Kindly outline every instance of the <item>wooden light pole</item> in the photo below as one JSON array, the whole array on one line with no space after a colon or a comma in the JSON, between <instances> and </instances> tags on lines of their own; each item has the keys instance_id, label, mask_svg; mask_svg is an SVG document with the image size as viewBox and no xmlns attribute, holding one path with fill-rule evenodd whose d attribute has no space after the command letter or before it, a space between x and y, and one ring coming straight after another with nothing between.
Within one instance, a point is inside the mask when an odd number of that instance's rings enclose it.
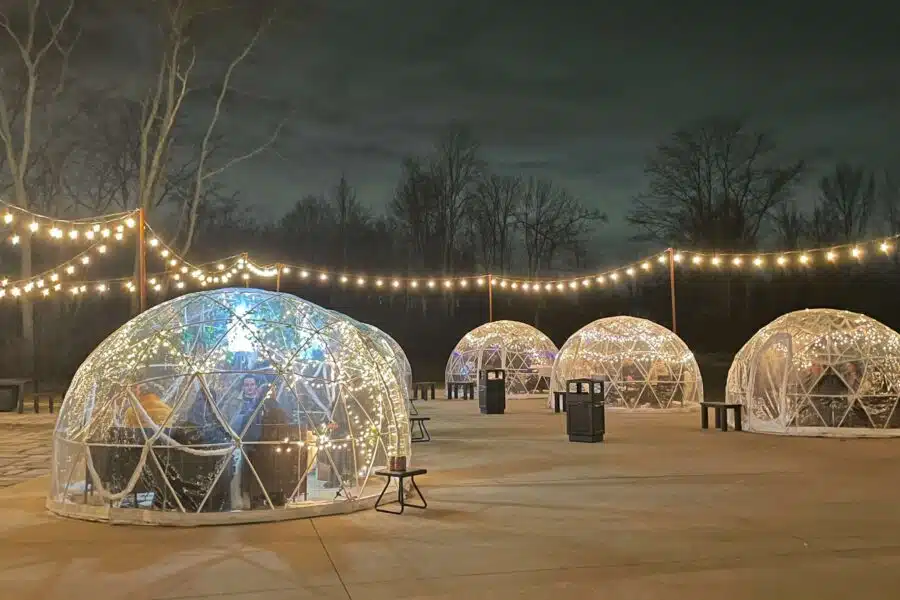
<instances>
[{"instance_id":1,"label":"wooden light pole","mask_svg":"<svg viewBox=\"0 0 900 600\"><path fill-rule=\"evenodd\" d=\"M487 281L488 290L489 310L489 322L493 322L493 279L491 274L488 274Z\"/></svg>"},{"instance_id":2,"label":"wooden light pole","mask_svg":"<svg viewBox=\"0 0 900 600\"><path fill-rule=\"evenodd\" d=\"M671 309L672 325L672 331L677 334L676 298L675 285L675 252L673 248L668 248L667 252L668 254L670 288Z\"/></svg>"}]
</instances>

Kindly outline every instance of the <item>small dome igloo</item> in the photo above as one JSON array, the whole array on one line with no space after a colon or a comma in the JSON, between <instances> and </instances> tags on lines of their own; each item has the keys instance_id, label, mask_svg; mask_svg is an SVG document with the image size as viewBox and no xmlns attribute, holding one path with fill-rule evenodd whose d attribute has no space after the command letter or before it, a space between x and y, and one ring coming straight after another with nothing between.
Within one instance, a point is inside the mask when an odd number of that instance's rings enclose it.
<instances>
[{"instance_id":1,"label":"small dome igloo","mask_svg":"<svg viewBox=\"0 0 900 600\"><path fill-rule=\"evenodd\" d=\"M810 309L785 314L758 331L737 353L728 374L726 389L727 402L744 404L744 429L756 432L818 436L900 436L900 412L897 407L900 396L900 334L868 316L847 311L830 309Z\"/></svg>"},{"instance_id":2,"label":"small dome igloo","mask_svg":"<svg viewBox=\"0 0 900 600\"><path fill-rule=\"evenodd\" d=\"M566 381L583 377L606 380L606 404L610 407L633 409L661 409L682 408L699 404L703 397L702 379L699 368L691 351L675 333L649 320L627 316L616 316L597 320L583 327L571 336L562 347L554 365L551 386L551 401L553 392L565 390Z\"/></svg>"},{"instance_id":3,"label":"small dome igloo","mask_svg":"<svg viewBox=\"0 0 900 600\"><path fill-rule=\"evenodd\" d=\"M394 455L410 455L410 433L403 384L381 350L352 320L288 294L241 288L192 293L163 303L132 319L102 342L77 371L62 406L55 429L49 510L63 515L115 522L194 524L268 520L352 511L372 505L383 484L371 475Z\"/></svg>"},{"instance_id":4,"label":"small dome igloo","mask_svg":"<svg viewBox=\"0 0 900 600\"><path fill-rule=\"evenodd\" d=\"M506 369L506 394L520 396L541 394L547 392L551 372L558 350L550 338L534 327L517 321L501 320L484 324L467 333L458 343L450 355L445 371L446 384L477 382L478 372L484 369Z\"/></svg>"}]
</instances>

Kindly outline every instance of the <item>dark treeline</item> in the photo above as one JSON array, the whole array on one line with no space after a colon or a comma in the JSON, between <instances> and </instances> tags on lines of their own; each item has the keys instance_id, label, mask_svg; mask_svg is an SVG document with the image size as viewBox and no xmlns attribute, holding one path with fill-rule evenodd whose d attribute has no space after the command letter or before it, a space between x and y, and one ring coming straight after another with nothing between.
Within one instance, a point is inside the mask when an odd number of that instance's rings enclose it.
<instances>
[{"instance_id":1,"label":"dark treeline","mask_svg":"<svg viewBox=\"0 0 900 600\"><path fill-rule=\"evenodd\" d=\"M494 172L483 156L478 143L466 126L452 123L440 136L429 155L404 159L401 176L384 212L374 213L358 196L351 181L343 175L330 190L300 198L285 215L273 223L261 223L253 217L253 208L242 204L238 198L213 198L202 205L193 247L197 256L212 259L247 251L247 241L253 239L252 254L259 260L274 262L290 260L297 264L326 267L338 271L378 273L384 275L493 273L499 275L512 272L531 277L585 269L587 257L585 242L606 217L600 209L589 208L563 186L547 178L521 176Z\"/></svg>"},{"instance_id":2,"label":"dark treeline","mask_svg":"<svg viewBox=\"0 0 900 600\"><path fill-rule=\"evenodd\" d=\"M260 221L255 208L223 186L219 175L274 148L290 132L290 111L255 115L258 138L226 134L242 114L234 80L243 70L278 57L265 55L264 40L297 4L271 0L212 11L199 10L192 0L142 0L131 4L98 0L24 0L9 8L0 37L0 188L4 200L17 208L63 220L142 208L164 242L196 263L246 251L261 262L283 261L353 273L446 276L488 272L529 278L574 276L614 265L587 251L588 241L606 231L605 207L588 198L576 198L561 181L496 170L468 127L451 123L424 155L407 157L391 198L359 198L349 175L318 194L301 198L273 223ZM629 223L650 248L743 252L835 245L900 232L900 179L850 162L812 169L777 144L770 133L754 131L739 119L715 118L691 124L666 137L646 158L646 192L631 200ZM896 328L900 323L891 310L898 272L893 256L874 261L870 253L860 266L845 259L836 265L804 269L711 272L684 265L678 272L679 333L699 352L731 352L769 319L800 306L836 306L866 312ZM96 344L135 312L135 299L115 288L107 296L56 294L45 300L4 298L0 307L0 373L11 376L34 372L43 379L67 379ZM449 351L462 334L488 319L487 294L475 292L415 293L321 287L286 278L281 288L374 324L395 336L406 348L419 378L438 378ZM561 345L576 328L606 314L635 314L670 325L669 286L663 268L612 290L532 295L497 290L493 316L535 323ZM20 244L0 247L0 270L10 282L26 282L84 250L84 244L51 242L15 227ZM118 26L131 32L148 59L133 71L127 94L94 76L99 55L115 45ZM80 269L69 281L121 277L136 272L133 236L89 269ZM815 202L800 202L798 190L818 189ZM169 286L150 299L157 303L176 292ZM151 272L165 267L154 257Z\"/></svg>"},{"instance_id":3,"label":"dark treeline","mask_svg":"<svg viewBox=\"0 0 900 600\"><path fill-rule=\"evenodd\" d=\"M384 214L372 214L356 196L351 182L344 176L322 195L301 198L289 212L272 224L253 220L253 208L234 198L210 200L201 209L192 254L199 261L247 250L257 257L328 268L331 272L368 273L380 275L510 273L524 277L587 274L604 263L599 256L590 265L582 244L593 230L604 227L601 211L588 209L554 182L492 173L467 129L454 124L444 133L431 156L407 158L393 198ZM896 233L897 195L889 177L843 163L819 178L817 202L800 210L793 195L807 176L800 160L783 164L774 161L775 143L734 120L710 119L683 129L659 145L647 159L648 192L635 199L629 221L657 245L713 252L746 252L748 262L756 251L841 245ZM877 257L877 246L868 245L862 262L849 259L846 248L833 266L817 255L811 268L791 267L766 269L698 268L685 261L676 274L679 334L698 352L734 352L757 328L790 309L827 305L865 312L897 328L900 324L892 309L899 274L893 255ZM286 275L281 289L384 328L406 348L418 378L439 379L447 356L461 335L488 319L486 292L419 293L348 289L307 283ZM671 326L670 291L666 268L611 289L534 295L496 290L493 316L535 323L560 344L579 327L601 316L632 313ZM128 299L119 293L106 297L63 298L38 302L38 366L43 377L64 378L70 375L90 349L130 314ZM104 268L127 272L131 258L125 251ZM7 364L15 364L15 337L8 336ZM445 163L459 167L454 176L442 170Z\"/></svg>"}]
</instances>

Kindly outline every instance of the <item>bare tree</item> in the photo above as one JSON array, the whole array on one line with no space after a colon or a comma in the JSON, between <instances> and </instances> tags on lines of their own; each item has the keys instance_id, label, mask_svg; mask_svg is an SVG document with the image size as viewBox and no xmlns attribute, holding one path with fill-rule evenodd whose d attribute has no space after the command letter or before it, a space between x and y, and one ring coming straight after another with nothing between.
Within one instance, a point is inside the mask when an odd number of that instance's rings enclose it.
<instances>
[{"instance_id":1,"label":"bare tree","mask_svg":"<svg viewBox=\"0 0 900 600\"><path fill-rule=\"evenodd\" d=\"M520 178L489 173L478 182L475 192L471 215L475 242L480 250L482 266L488 270L502 272L510 266L513 233L516 226L516 216L522 201L523 185Z\"/></svg>"},{"instance_id":2,"label":"bare tree","mask_svg":"<svg viewBox=\"0 0 900 600\"><path fill-rule=\"evenodd\" d=\"M880 186L880 194L881 200L887 221L888 235L894 235L900 232L900 183L894 175L886 170L883 175L882 182Z\"/></svg>"},{"instance_id":3,"label":"bare tree","mask_svg":"<svg viewBox=\"0 0 900 600\"><path fill-rule=\"evenodd\" d=\"M670 244L685 244L700 248L724 248L745 249L755 246L762 225L774 207L789 197L803 170L803 161L780 165L775 158L775 143L767 134L750 131L741 120L729 118L711 118L673 134L669 140L659 145L646 163L645 172L649 179L649 190L635 199L635 206L627 220L643 230L644 236Z\"/></svg>"},{"instance_id":4,"label":"bare tree","mask_svg":"<svg viewBox=\"0 0 900 600\"><path fill-rule=\"evenodd\" d=\"M61 93L66 77L69 57L78 35L69 31L70 19L74 6L74 0L60 4L47 0L25 0L12 11L0 13L0 25L12 47L12 54L4 57L0 83L0 137L3 143L5 168L9 175L13 201L20 208L28 210L33 202L28 183L28 177L34 162L33 152L37 146L50 139L55 117L50 109L39 115L42 108L51 108L54 100ZM29 372L33 372L35 352L33 304L26 298L21 301L24 367ZM32 276L32 246L29 236L22 236L20 277L24 279ZM41 126L45 128L43 139L40 130Z\"/></svg>"},{"instance_id":5,"label":"bare tree","mask_svg":"<svg viewBox=\"0 0 900 600\"><path fill-rule=\"evenodd\" d=\"M315 263L322 263L327 264L332 258L329 254L329 245L335 225L335 220L332 208L324 197L313 195L308 195L298 201L290 211L282 217L278 225L278 229L284 238L284 245L290 247L305 259Z\"/></svg>"},{"instance_id":6,"label":"bare tree","mask_svg":"<svg viewBox=\"0 0 900 600\"><path fill-rule=\"evenodd\" d=\"M876 207L876 184L874 175L862 168L839 162L830 174L822 177L819 183L819 201L813 216L812 231L817 243L823 244L851 242L863 236L867 231L869 220Z\"/></svg>"},{"instance_id":7,"label":"bare tree","mask_svg":"<svg viewBox=\"0 0 900 600\"><path fill-rule=\"evenodd\" d=\"M606 215L599 211L585 207L565 189L554 185L550 180L530 178L526 185L523 194L523 199L518 215L518 224L522 234L530 277L536 277L542 268L550 268L560 249L566 249L577 255L583 243L582 237L592 229L596 224L607 220Z\"/></svg>"},{"instance_id":8,"label":"bare tree","mask_svg":"<svg viewBox=\"0 0 900 600\"><path fill-rule=\"evenodd\" d=\"M434 245L430 242L438 236L439 222L437 196L438 183L434 175L417 159L407 158L403 164L403 172L390 205L390 213L406 239L407 255L407 267L426 268L437 268L440 256L435 261L433 255Z\"/></svg>"},{"instance_id":9,"label":"bare tree","mask_svg":"<svg viewBox=\"0 0 900 600\"><path fill-rule=\"evenodd\" d=\"M475 187L484 169L484 163L478 156L479 146L469 130L460 124L453 122L440 139L429 165L429 169L434 188L437 240L441 243L442 257L442 268L447 271L452 271L454 266L453 261L457 250L458 236L464 226L466 214L474 197Z\"/></svg>"},{"instance_id":10,"label":"bare tree","mask_svg":"<svg viewBox=\"0 0 900 600\"><path fill-rule=\"evenodd\" d=\"M181 248L182 256L188 252L192 243L200 206L204 196L205 187L210 180L232 167L258 155L274 144L284 124L283 121L277 125L270 137L262 144L245 153L232 157L215 167L210 165L210 158L214 149L213 137L221 115L223 104L230 90L231 82L235 70L250 54L256 45L265 27L271 23L271 17L262 22L244 47L229 63L222 80L216 100L213 114L209 121L200 146L189 199L184 205L188 214L186 236ZM175 4L183 7L183 0ZM187 86L187 72L184 82Z\"/></svg>"},{"instance_id":11,"label":"bare tree","mask_svg":"<svg viewBox=\"0 0 900 600\"><path fill-rule=\"evenodd\" d=\"M353 242L354 237L359 237L362 231L368 224L369 216L357 199L355 190L350 185L346 177L342 174L340 179L333 192L332 199L336 224L336 237L337 247L342 268L349 267L349 250Z\"/></svg>"},{"instance_id":12,"label":"bare tree","mask_svg":"<svg viewBox=\"0 0 900 600\"><path fill-rule=\"evenodd\" d=\"M799 210L794 202L786 202L780 204L775 208L772 219L779 246L788 249L795 249L799 248L810 226L807 220Z\"/></svg>"}]
</instances>

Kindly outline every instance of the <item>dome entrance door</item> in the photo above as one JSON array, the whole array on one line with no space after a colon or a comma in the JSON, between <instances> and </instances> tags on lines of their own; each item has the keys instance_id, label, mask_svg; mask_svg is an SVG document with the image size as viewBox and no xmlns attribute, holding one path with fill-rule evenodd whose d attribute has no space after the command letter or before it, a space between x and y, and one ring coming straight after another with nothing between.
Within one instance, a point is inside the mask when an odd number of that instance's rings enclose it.
<instances>
[{"instance_id":1,"label":"dome entrance door","mask_svg":"<svg viewBox=\"0 0 900 600\"><path fill-rule=\"evenodd\" d=\"M755 422L756 427L764 430L776 425L780 428L786 427L791 420L791 404L787 398L788 379L792 362L792 338L786 333L778 333L770 338L756 353L752 363L750 377L750 388L746 405L748 422Z\"/></svg>"}]
</instances>

